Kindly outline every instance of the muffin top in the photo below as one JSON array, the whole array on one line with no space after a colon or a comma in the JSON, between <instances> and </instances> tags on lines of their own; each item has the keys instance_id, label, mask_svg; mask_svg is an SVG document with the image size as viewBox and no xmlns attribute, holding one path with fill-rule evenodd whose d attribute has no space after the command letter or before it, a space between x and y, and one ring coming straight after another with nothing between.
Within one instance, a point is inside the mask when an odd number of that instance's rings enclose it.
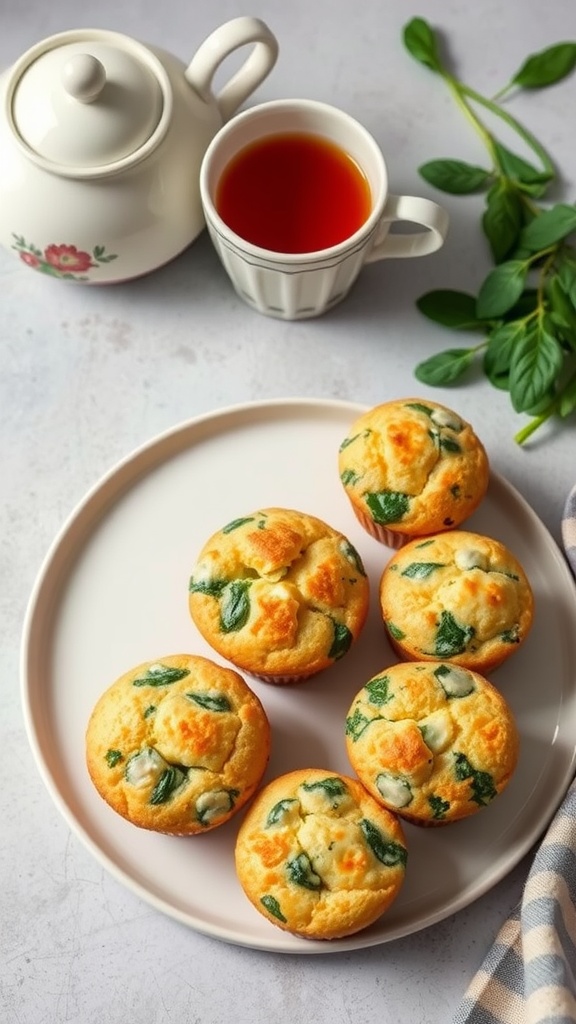
<instances>
[{"instance_id":1,"label":"muffin top","mask_svg":"<svg viewBox=\"0 0 576 1024\"><path fill-rule=\"evenodd\" d=\"M363 626L368 608L369 584L360 556L350 542L339 532L317 518L302 512L278 508L267 508L232 521L212 536L201 550L189 583L189 605L192 618L205 639L221 654L245 670L259 674L310 674L325 668L345 654Z\"/></svg>"},{"instance_id":2,"label":"muffin top","mask_svg":"<svg viewBox=\"0 0 576 1024\"><path fill-rule=\"evenodd\" d=\"M328 939L351 934L376 920L395 898L404 880L407 856L403 832L398 819L375 801L358 781L339 774L318 769L301 769L277 778L258 794L246 815L239 831L235 853L237 873L244 891L255 907L276 926L309 938Z\"/></svg>"},{"instance_id":3,"label":"muffin top","mask_svg":"<svg viewBox=\"0 0 576 1024\"><path fill-rule=\"evenodd\" d=\"M534 601L530 583L520 563L504 544L492 538L467 531L459 530L442 533L422 540L412 540L393 556L385 567L380 584L380 602L383 619L395 648L408 657L417 660L442 658L479 671L494 668L513 653L528 635L533 621Z\"/></svg>"},{"instance_id":4,"label":"muffin top","mask_svg":"<svg viewBox=\"0 0 576 1024\"><path fill-rule=\"evenodd\" d=\"M444 824L471 815L490 803L507 785L516 767L519 745L518 732L512 712L502 694L480 674L445 662L413 662L393 665L371 679L355 697L346 720L346 743L351 764L368 790L388 808L418 824Z\"/></svg>"},{"instance_id":5,"label":"muffin top","mask_svg":"<svg viewBox=\"0 0 576 1024\"><path fill-rule=\"evenodd\" d=\"M270 725L260 701L236 672L196 655L171 655L154 662L143 663L126 673L103 693L90 716L86 737L86 752L88 771L99 793L114 810L140 827L178 834L191 834L206 831L226 821L250 798L264 773L270 750Z\"/></svg>"},{"instance_id":6,"label":"muffin top","mask_svg":"<svg viewBox=\"0 0 576 1024\"><path fill-rule=\"evenodd\" d=\"M484 448L471 426L457 414L444 406L427 399L406 399L387 402L367 411L354 422L339 451L339 473L346 493L356 510L378 525L413 535L430 534L459 525L472 513L486 492L489 475L488 459Z\"/></svg>"}]
</instances>

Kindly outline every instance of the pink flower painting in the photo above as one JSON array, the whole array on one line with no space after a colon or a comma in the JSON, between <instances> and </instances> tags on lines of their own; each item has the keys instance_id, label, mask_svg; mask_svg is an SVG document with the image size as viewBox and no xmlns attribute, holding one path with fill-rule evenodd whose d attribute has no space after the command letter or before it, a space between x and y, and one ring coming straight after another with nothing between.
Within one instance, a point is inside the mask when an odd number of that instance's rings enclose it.
<instances>
[{"instance_id":1,"label":"pink flower painting","mask_svg":"<svg viewBox=\"0 0 576 1024\"><path fill-rule=\"evenodd\" d=\"M104 245L95 245L91 252L82 250L73 245L67 244L49 244L42 250L36 246L26 242L23 236L13 234L14 242L13 248L18 252L21 261L31 268L55 277L84 282L91 281L91 276L87 273L92 270L98 270L100 266L117 259L117 254L107 253ZM97 279L96 273L93 279Z\"/></svg>"}]
</instances>

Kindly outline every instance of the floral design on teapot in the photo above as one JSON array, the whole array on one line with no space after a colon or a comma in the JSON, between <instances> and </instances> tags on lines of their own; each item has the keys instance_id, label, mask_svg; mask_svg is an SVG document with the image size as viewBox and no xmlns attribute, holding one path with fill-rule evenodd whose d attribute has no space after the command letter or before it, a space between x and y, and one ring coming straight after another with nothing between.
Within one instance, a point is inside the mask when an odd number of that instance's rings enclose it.
<instances>
[{"instance_id":1,"label":"floral design on teapot","mask_svg":"<svg viewBox=\"0 0 576 1024\"><path fill-rule=\"evenodd\" d=\"M117 259L117 254L107 253L104 245L95 245L91 252L80 250L75 245L65 244L51 244L45 247L43 251L36 246L25 241L24 237L13 233L14 243L13 247L19 254L20 258L27 266L44 273L60 278L70 279L82 282L90 279L86 272Z\"/></svg>"}]
</instances>

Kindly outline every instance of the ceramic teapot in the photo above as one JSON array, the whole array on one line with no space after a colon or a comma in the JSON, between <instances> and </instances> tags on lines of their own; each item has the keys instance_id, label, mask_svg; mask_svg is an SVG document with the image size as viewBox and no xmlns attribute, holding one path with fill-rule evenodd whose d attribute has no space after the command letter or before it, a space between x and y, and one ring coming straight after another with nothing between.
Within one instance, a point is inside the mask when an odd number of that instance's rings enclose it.
<instances>
[{"instance_id":1,"label":"ceramic teapot","mask_svg":"<svg viewBox=\"0 0 576 1024\"><path fill-rule=\"evenodd\" d=\"M142 275L170 261L192 243L205 226L199 191L199 169L206 147L221 126L268 75L278 56L278 42L265 24L255 17L238 17L220 26L202 43L188 66L171 54L113 31L73 30L54 35L32 47L0 79L0 229L0 243L31 268L65 280L94 284L121 281ZM225 57L246 44L253 44L249 54L217 94L213 90L213 79Z\"/></svg>"}]
</instances>

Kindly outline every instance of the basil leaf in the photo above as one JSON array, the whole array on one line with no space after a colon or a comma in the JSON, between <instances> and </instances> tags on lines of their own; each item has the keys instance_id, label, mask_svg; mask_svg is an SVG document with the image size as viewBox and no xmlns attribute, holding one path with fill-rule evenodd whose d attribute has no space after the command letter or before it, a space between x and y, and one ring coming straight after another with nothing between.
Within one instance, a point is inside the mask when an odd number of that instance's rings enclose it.
<instances>
[{"instance_id":1,"label":"basil leaf","mask_svg":"<svg viewBox=\"0 0 576 1024\"><path fill-rule=\"evenodd\" d=\"M452 194L467 194L479 191L491 176L491 172L481 168L456 159L436 159L419 166L419 173L427 182L442 191Z\"/></svg>"},{"instance_id":2,"label":"basil leaf","mask_svg":"<svg viewBox=\"0 0 576 1024\"><path fill-rule=\"evenodd\" d=\"M195 580L192 575L189 582L189 593L200 593L217 598L219 598L225 588L228 584L228 580L208 579L203 579Z\"/></svg>"},{"instance_id":3,"label":"basil leaf","mask_svg":"<svg viewBox=\"0 0 576 1024\"><path fill-rule=\"evenodd\" d=\"M488 343L484 358L484 371L492 383L497 387L508 388L509 371L517 342L523 335L526 328L524 323L515 321L500 324L488 335Z\"/></svg>"},{"instance_id":4,"label":"basil leaf","mask_svg":"<svg viewBox=\"0 0 576 1024\"><path fill-rule=\"evenodd\" d=\"M452 614L446 611L442 611L438 628L436 634L435 653L439 658L450 657L463 653L469 640L476 634L473 626L463 626L459 625Z\"/></svg>"},{"instance_id":5,"label":"basil leaf","mask_svg":"<svg viewBox=\"0 0 576 1024\"><path fill-rule=\"evenodd\" d=\"M486 277L481 286L477 301L477 307L478 315L487 319L498 317L510 309L522 294L527 274L527 266L525 262L520 260L509 260L494 268Z\"/></svg>"},{"instance_id":6,"label":"basil leaf","mask_svg":"<svg viewBox=\"0 0 576 1024\"><path fill-rule=\"evenodd\" d=\"M410 54L419 62L437 72L442 70L436 37L430 26L423 18L415 17L404 27L403 36L404 45Z\"/></svg>"},{"instance_id":7,"label":"basil leaf","mask_svg":"<svg viewBox=\"0 0 576 1024\"><path fill-rule=\"evenodd\" d=\"M386 866L392 867L398 865L405 866L407 862L407 852L404 846L395 841L386 839L378 827L374 823L367 819L362 819L359 824L361 830L368 845L377 859Z\"/></svg>"},{"instance_id":8,"label":"basil leaf","mask_svg":"<svg viewBox=\"0 0 576 1024\"><path fill-rule=\"evenodd\" d=\"M464 330L479 329L485 326L477 315L475 297L467 293L453 290L435 290L425 294L416 301L417 309L431 320L453 329Z\"/></svg>"},{"instance_id":9,"label":"basil leaf","mask_svg":"<svg viewBox=\"0 0 576 1024\"><path fill-rule=\"evenodd\" d=\"M254 521L254 517L245 517L241 518L238 518L230 522L225 526L223 527L221 533L226 534L232 532L241 526L247 523Z\"/></svg>"},{"instance_id":10,"label":"basil leaf","mask_svg":"<svg viewBox=\"0 0 576 1024\"><path fill-rule=\"evenodd\" d=\"M456 454L462 451L459 443L453 439L444 435L440 435L438 441L440 449L452 454Z\"/></svg>"},{"instance_id":11,"label":"basil leaf","mask_svg":"<svg viewBox=\"0 0 576 1024\"><path fill-rule=\"evenodd\" d=\"M361 557L355 547L346 539L342 544L342 550L346 558L354 567L359 574L364 577L367 575Z\"/></svg>"},{"instance_id":12,"label":"basil leaf","mask_svg":"<svg viewBox=\"0 0 576 1024\"><path fill-rule=\"evenodd\" d=\"M424 404L420 402L409 402L405 404L406 408L409 408L422 413L430 418L432 417L433 410L431 407Z\"/></svg>"},{"instance_id":13,"label":"basil leaf","mask_svg":"<svg viewBox=\"0 0 576 1024\"><path fill-rule=\"evenodd\" d=\"M474 361L475 351L472 347L468 349L448 349L418 364L414 371L415 376L420 382L434 386L450 384L460 379Z\"/></svg>"},{"instance_id":14,"label":"basil leaf","mask_svg":"<svg viewBox=\"0 0 576 1024\"><path fill-rule=\"evenodd\" d=\"M334 630L332 643L328 652L328 657L337 660L344 656L349 649L353 641L353 635L347 626L332 619L333 629Z\"/></svg>"},{"instance_id":15,"label":"basil leaf","mask_svg":"<svg viewBox=\"0 0 576 1024\"><path fill-rule=\"evenodd\" d=\"M520 237L520 244L531 252L538 252L562 240L576 229L576 207L559 203L535 217L523 230Z\"/></svg>"},{"instance_id":16,"label":"basil leaf","mask_svg":"<svg viewBox=\"0 0 576 1024\"><path fill-rule=\"evenodd\" d=\"M405 637L405 633L391 621L387 621L386 626L389 632L393 638L397 640L401 640Z\"/></svg>"},{"instance_id":17,"label":"basil leaf","mask_svg":"<svg viewBox=\"0 0 576 1024\"><path fill-rule=\"evenodd\" d=\"M455 753L455 773L456 777L460 782L471 778L472 800L480 806L486 805L497 795L497 791L494 785L493 777L487 772L476 769L471 765L467 757L462 753Z\"/></svg>"},{"instance_id":18,"label":"basil leaf","mask_svg":"<svg viewBox=\"0 0 576 1024\"><path fill-rule=\"evenodd\" d=\"M279 823L286 817L293 805L299 802L294 798L285 798L277 802L271 809L266 820L266 828Z\"/></svg>"},{"instance_id":19,"label":"basil leaf","mask_svg":"<svg viewBox=\"0 0 576 1024\"><path fill-rule=\"evenodd\" d=\"M348 791L346 786L341 779L331 776L318 781L309 783L303 782L301 788L307 792L312 792L316 790L322 790L331 800L335 801L334 806L336 806L340 799L346 795Z\"/></svg>"},{"instance_id":20,"label":"basil leaf","mask_svg":"<svg viewBox=\"0 0 576 1024\"><path fill-rule=\"evenodd\" d=\"M437 569L444 567L444 563L437 563L415 562L416 563L411 563L402 571L401 575L413 579L421 580L426 579Z\"/></svg>"},{"instance_id":21,"label":"basil leaf","mask_svg":"<svg viewBox=\"0 0 576 1024\"><path fill-rule=\"evenodd\" d=\"M506 323L526 318L537 312L540 302L540 296L537 289L528 287L523 292L513 307L504 314L503 319Z\"/></svg>"},{"instance_id":22,"label":"basil leaf","mask_svg":"<svg viewBox=\"0 0 576 1024\"><path fill-rule=\"evenodd\" d=\"M250 612L250 603L248 592L251 582L243 580L235 580L228 584L223 592L220 611L220 629L226 633L237 631L243 627L248 619Z\"/></svg>"},{"instance_id":23,"label":"basil leaf","mask_svg":"<svg viewBox=\"0 0 576 1024\"><path fill-rule=\"evenodd\" d=\"M409 496L401 492L389 491L380 491L366 494L366 502L373 518L376 523L383 525L389 523L398 522L409 511Z\"/></svg>"},{"instance_id":24,"label":"basil leaf","mask_svg":"<svg viewBox=\"0 0 576 1024\"><path fill-rule=\"evenodd\" d=\"M340 445L339 450L342 451L346 449L352 443L359 438L367 438L372 432L370 428L367 428L362 431L350 437L345 438Z\"/></svg>"},{"instance_id":25,"label":"basil leaf","mask_svg":"<svg viewBox=\"0 0 576 1024\"><path fill-rule=\"evenodd\" d=\"M529 56L511 80L512 84L528 89L543 88L556 83L569 75L576 65L576 42L564 42L552 46L540 52Z\"/></svg>"},{"instance_id":26,"label":"basil leaf","mask_svg":"<svg viewBox=\"0 0 576 1024\"><path fill-rule=\"evenodd\" d=\"M558 411L560 417L565 418L576 410L576 374L564 388L559 398Z\"/></svg>"},{"instance_id":27,"label":"basil leaf","mask_svg":"<svg viewBox=\"0 0 576 1024\"><path fill-rule=\"evenodd\" d=\"M558 278L566 294L569 298L573 307L576 309L576 266L564 258L563 260L559 261Z\"/></svg>"},{"instance_id":28,"label":"basil leaf","mask_svg":"<svg viewBox=\"0 0 576 1024\"><path fill-rule=\"evenodd\" d=\"M516 343L510 368L509 386L511 399L514 409L518 412L529 411L548 394L563 364L563 353L560 344L547 328L545 323L539 322L535 325L527 328Z\"/></svg>"},{"instance_id":29,"label":"basil leaf","mask_svg":"<svg viewBox=\"0 0 576 1024\"><path fill-rule=\"evenodd\" d=\"M144 675L133 680L132 685L137 687L148 686L158 687L168 685L180 680L190 674L188 669L169 666L158 663L149 666Z\"/></svg>"},{"instance_id":30,"label":"basil leaf","mask_svg":"<svg viewBox=\"0 0 576 1024\"><path fill-rule=\"evenodd\" d=\"M443 819L450 807L450 802L445 800L437 795L432 795L428 798L428 802L432 811L432 815L434 819L439 820Z\"/></svg>"},{"instance_id":31,"label":"basil leaf","mask_svg":"<svg viewBox=\"0 0 576 1024\"><path fill-rule=\"evenodd\" d=\"M181 785L185 778L185 774L177 768L170 766L164 770L153 789L149 801L153 805L158 805L166 802L170 797L175 789Z\"/></svg>"},{"instance_id":32,"label":"basil leaf","mask_svg":"<svg viewBox=\"0 0 576 1024\"><path fill-rule=\"evenodd\" d=\"M559 276L550 279L548 291L551 313L551 318L556 326L561 328L563 336L572 349L576 351L576 310L561 283Z\"/></svg>"},{"instance_id":33,"label":"basil leaf","mask_svg":"<svg viewBox=\"0 0 576 1024\"><path fill-rule=\"evenodd\" d=\"M278 900L274 896L267 894L261 897L260 901L265 908L270 914L281 922L286 923L287 921L281 910Z\"/></svg>"},{"instance_id":34,"label":"basil leaf","mask_svg":"<svg viewBox=\"0 0 576 1024\"><path fill-rule=\"evenodd\" d=\"M347 717L345 724L345 735L350 736L355 743L360 737L367 727L374 719L368 719L357 707L351 716Z\"/></svg>"},{"instance_id":35,"label":"basil leaf","mask_svg":"<svg viewBox=\"0 0 576 1024\"><path fill-rule=\"evenodd\" d=\"M367 683L364 688L366 690L368 697L370 703L378 707L383 705L391 700L393 695L389 690L390 682L389 677L385 675L374 678Z\"/></svg>"},{"instance_id":36,"label":"basil leaf","mask_svg":"<svg viewBox=\"0 0 576 1024\"><path fill-rule=\"evenodd\" d=\"M105 759L109 767L112 768L120 762L124 760L122 753L116 749L109 749L105 755Z\"/></svg>"},{"instance_id":37,"label":"basil leaf","mask_svg":"<svg viewBox=\"0 0 576 1024\"><path fill-rule=\"evenodd\" d=\"M224 695L193 692L187 692L186 697L204 709L215 712L226 712L232 710L232 705L228 698Z\"/></svg>"},{"instance_id":38,"label":"basil leaf","mask_svg":"<svg viewBox=\"0 0 576 1024\"><path fill-rule=\"evenodd\" d=\"M351 469L346 469L340 474L340 478L344 486L353 485L359 481L361 477L357 472Z\"/></svg>"},{"instance_id":39,"label":"basil leaf","mask_svg":"<svg viewBox=\"0 0 576 1024\"><path fill-rule=\"evenodd\" d=\"M500 634L501 639L504 643L513 644L518 644L520 641L518 630L518 626L515 626L508 630L507 630Z\"/></svg>"},{"instance_id":40,"label":"basil leaf","mask_svg":"<svg viewBox=\"0 0 576 1024\"><path fill-rule=\"evenodd\" d=\"M482 218L482 226L489 243L493 258L495 263L499 264L511 254L517 244L523 223L523 211L521 199L517 193L507 182L500 180L488 192L486 200L486 209Z\"/></svg>"},{"instance_id":41,"label":"basil leaf","mask_svg":"<svg viewBox=\"0 0 576 1024\"><path fill-rule=\"evenodd\" d=\"M287 870L290 881L304 888L314 891L319 891L323 886L323 882L319 875L314 872L312 866L310 859L306 853L302 852L298 856L287 862Z\"/></svg>"},{"instance_id":42,"label":"basil leaf","mask_svg":"<svg viewBox=\"0 0 576 1024\"><path fill-rule=\"evenodd\" d=\"M499 142L495 140L494 147L498 161L504 174L524 186L529 186L523 190L534 196L542 196L546 190L547 183L551 181L554 176L551 172L540 170L510 150Z\"/></svg>"}]
</instances>

